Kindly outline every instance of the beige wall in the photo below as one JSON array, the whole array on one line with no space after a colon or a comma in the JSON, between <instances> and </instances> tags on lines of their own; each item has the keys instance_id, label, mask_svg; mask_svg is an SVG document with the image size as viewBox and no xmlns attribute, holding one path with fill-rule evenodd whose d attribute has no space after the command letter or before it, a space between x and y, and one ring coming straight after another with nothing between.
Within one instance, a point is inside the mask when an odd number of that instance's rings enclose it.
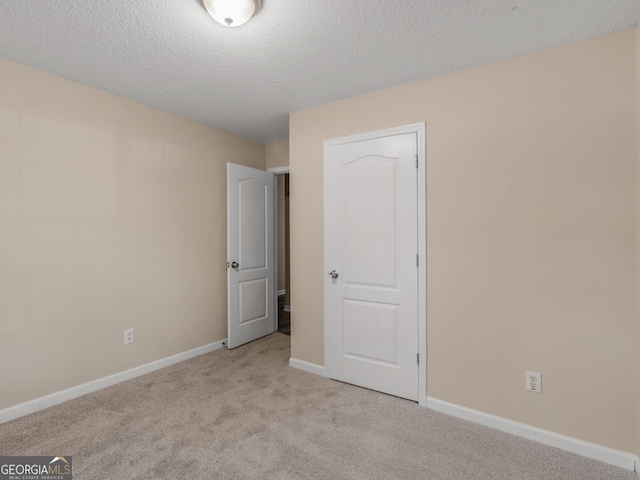
<instances>
[{"instance_id":1,"label":"beige wall","mask_svg":"<svg viewBox=\"0 0 640 480\"><path fill-rule=\"evenodd\" d=\"M635 266L635 185L636 165L634 29L362 96L290 115L291 223L293 299L296 323L292 333L292 357L314 363L323 364L323 184L323 139L423 121L427 122L428 388L429 396L628 452L636 452L635 391L637 334ZM524 391L525 369L542 372L542 395Z\"/></svg>"},{"instance_id":2,"label":"beige wall","mask_svg":"<svg viewBox=\"0 0 640 480\"><path fill-rule=\"evenodd\" d=\"M259 168L265 168L265 145L244 139L11 62L0 59L0 297L0 409L225 338L226 334L226 180L227 160ZM123 346L123 329L134 327L135 343Z\"/></svg>"},{"instance_id":3,"label":"beige wall","mask_svg":"<svg viewBox=\"0 0 640 480\"><path fill-rule=\"evenodd\" d=\"M289 140L284 140L282 141L270 143L266 145L266 168L280 167L289 165Z\"/></svg>"}]
</instances>

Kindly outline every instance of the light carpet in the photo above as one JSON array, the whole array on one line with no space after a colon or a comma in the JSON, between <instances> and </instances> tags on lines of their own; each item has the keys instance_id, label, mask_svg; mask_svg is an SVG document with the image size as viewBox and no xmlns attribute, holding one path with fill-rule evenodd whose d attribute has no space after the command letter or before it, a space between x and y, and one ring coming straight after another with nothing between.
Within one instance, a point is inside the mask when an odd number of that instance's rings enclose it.
<instances>
[{"instance_id":1,"label":"light carpet","mask_svg":"<svg viewBox=\"0 0 640 480\"><path fill-rule=\"evenodd\" d=\"M75 480L178 479L386 479L587 480L635 480L635 473L419 407L416 403L326 379L288 366L290 337L277 333L239 348L213 352L7 423L0 425L0 455L72 455Z\"/></svg>"}]
</instances>

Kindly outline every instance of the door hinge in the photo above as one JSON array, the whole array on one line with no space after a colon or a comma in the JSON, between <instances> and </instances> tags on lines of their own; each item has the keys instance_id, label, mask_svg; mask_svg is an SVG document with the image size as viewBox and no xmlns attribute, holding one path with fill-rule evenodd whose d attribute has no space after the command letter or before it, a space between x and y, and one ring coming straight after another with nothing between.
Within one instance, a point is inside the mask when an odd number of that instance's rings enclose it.
<instances>
[{"instance_id":1,"label":"door hinge","mask_svg":"<svg viewBox=\"0 0 640 480\"><path fill-rule=\"evenodd\" d=\"M418 167L419 158L417 154L415 157L415 165L417 169Z\"/></svg>"},{"instance_id":2,"label":"door hinge","mask_svg":"<svg viewBox=\"0 0 640 480\"><path fill-rule=\"evenodd\" d=\"M417 353L416 355L417 361L418 366L419 364L419 353Z\"/></svg>"},{"instance_id":3,"label":"door hinge","mask_svg":"<svg viewBox=\"0 0 640 480\"><path fill-rule=\"evenodd\" d=\"M419 264L419 254L416 254L416 265L418 268Z\"/></svg>"}]
</instances>

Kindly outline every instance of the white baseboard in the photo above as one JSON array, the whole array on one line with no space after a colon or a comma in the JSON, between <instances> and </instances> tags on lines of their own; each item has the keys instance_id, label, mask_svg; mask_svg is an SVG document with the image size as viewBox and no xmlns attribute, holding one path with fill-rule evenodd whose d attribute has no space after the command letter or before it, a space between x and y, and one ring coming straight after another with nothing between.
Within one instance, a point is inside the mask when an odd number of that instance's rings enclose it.
<instances>
[{"instance_id":1,"label":"white baseboard","mask_svg":"<svg viewBox=\"0 0 640 480\"><path fill-rule=\"evenodd\" d=\"M493 415L430 397L427 397L427 408L502 431L547 445L626 469L637 472L639 459L636 455L581 440Z\"/></svg>"},{"instance_id":2,"label":"white baseboard","mask_svg":"<svg viewBox=\"0 0 640 480\"><path fill-rule=\"evenodd\" d=\"M286 312L291 312L291 307L288 305L284 305L283 311L284 310Z\"/></svg>"},{"instance_id":3,"label":"white baseboard","mask_svg":"<svg viewBox=\"0 0 640 480\"><path fill-rule=\"evenodd\" d=\"M134 378L210 352L223 348L226 344L226 339L216 342L161 359L124 371L85 383L29 401L0 410L0 423L6 422L64 402Z\"/></svg>"},{"instance_id":4,"label":"white baseboard","mask_svg":"<svg viewBox=\"0 0 640 480\"><path fill-rule=\"evenodd\" d=\"M289 358L289 366L295 368L311 373L326 377L325 368L324 366L315 364L294 358Z\"/></svg>"},{"instance_id":5,"label":"white baseboard","mask_svg":"<svg viewBox=\"0 0 640 480\"><path fill-rule=\"evenodd\" d=\"M280 290L277 292L277 296L281 296L286 294L286 290L282 289L284 290Z\"/></svg>"}]
</instances>

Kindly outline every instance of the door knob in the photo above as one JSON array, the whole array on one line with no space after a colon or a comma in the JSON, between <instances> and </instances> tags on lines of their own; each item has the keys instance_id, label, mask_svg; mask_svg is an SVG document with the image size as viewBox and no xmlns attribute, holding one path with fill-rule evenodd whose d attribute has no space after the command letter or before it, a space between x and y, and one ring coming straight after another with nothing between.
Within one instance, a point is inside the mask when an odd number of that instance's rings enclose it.
<instances>
[{"instance_id":1,"label":"door knob","mask_svg":"<svg viewBox=\"0 0 640 480\"><path fill-rule=\"evenodd\" d=\"M339 278L338 277L339 275L337 271L335 270L333 270L327 274L332 278L333 279Z\"/></svg>"},{"instance_id":2,"label":"door knob","mask_svg":"<svg viewBox=\"0 0 640 480\"><path fill-rule=\"evenodd\" d=\"M231 267L235 269L236 269L240 266L238 262L234 261L231 262Z\"/></svg>"}]
</instances>

